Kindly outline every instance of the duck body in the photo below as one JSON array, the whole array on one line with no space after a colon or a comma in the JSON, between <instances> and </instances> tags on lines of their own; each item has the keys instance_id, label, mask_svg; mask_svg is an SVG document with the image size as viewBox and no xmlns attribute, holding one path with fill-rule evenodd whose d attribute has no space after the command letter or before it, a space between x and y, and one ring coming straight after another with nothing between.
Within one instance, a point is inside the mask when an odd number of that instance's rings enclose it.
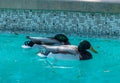
<instances>
[{"instance_id":1,"label":"duck body","mask_svg":"<svg viewBox=\"0 0 120 83\"><path fill-rule=\"evenodd\" d=\"M40 53L37 54L37 55L43 58L43 57L46 58L50 58L60 60L80 60L79 57L79 55L66 54L58 53L57 54L49 53L47 56Z\"/></svg>"}]
</instances>

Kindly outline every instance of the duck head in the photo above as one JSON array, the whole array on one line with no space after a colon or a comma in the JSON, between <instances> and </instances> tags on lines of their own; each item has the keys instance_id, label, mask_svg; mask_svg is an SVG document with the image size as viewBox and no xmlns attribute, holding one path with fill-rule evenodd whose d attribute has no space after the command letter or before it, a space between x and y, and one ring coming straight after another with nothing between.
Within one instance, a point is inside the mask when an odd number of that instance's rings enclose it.
<instances>
[{"instance_id":1,"label":"duck head","mask_svg":"<svg viewBox=\"0 0 120 83\"><path fill-rule=\"evenodd\" d=\"M81 56L83 57L79 59L84 60L91 59L92 57L91 53L86 50L90 49L92 52L97 53L97 52L91 45L89 41L84 40L80 42L78 46L78 51L79 51Z\"/></svg>"},{"instance_id":2,"label":"duck head","mask_svg":"<svg viewBox=\"0 0 120 83\"><path fill-rule=\"evenodd\" d=\"M68 39L66 35L62 34L56 34L54 38L55 39L61 42L65 42L63 43L67 45L70 44Z\"/></svg>"},{"instance_id":3,"label":"duck head","mask_svg":"<svg viewBox=\"0 0 120 83\"><path fill-rule=\"evenodd\" d=\"M84 40L80 42L78 46L78 50L79 52L83 52L89 49L90 50L95 53L98 53L91 45L89 41L85 40Z\"/></svg>"}]
</instances>

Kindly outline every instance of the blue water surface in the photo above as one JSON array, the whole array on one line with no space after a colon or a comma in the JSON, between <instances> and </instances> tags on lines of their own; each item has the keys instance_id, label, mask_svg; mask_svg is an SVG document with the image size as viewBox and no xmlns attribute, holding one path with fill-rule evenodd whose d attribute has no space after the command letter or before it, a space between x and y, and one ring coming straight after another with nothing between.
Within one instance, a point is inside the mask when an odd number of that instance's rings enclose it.
<instances>
[{"instance_id":1,"label":"blue water surface","mask_svg":"<svg viewBox=\"0 0 120 83\"><path fill-rule=\"evenodd\" d=\"M21 46L24 42L26 40L26 34L17 34L19 35L13 34L0 34L0 83L107 83L119 83L120 81L119 76L120 78L120 40L116 39L94 38L83 38L76 36L69 36L70 42L74 45L78 45L79 43L79 41L84 40L84 39L90 41L92 45L98 52L98 54L95 54L91 52L93 56L93 59L84 61L74 60L71 61L67 60L59 60L56 62L52 61L54 60L40 58L40 57L36 55L36 51L37 53L38 49L25 49L21 48ZM35 36L49 36L51 35L45 34L30 34L28 35Z\"/></svg>"}]
</instances>

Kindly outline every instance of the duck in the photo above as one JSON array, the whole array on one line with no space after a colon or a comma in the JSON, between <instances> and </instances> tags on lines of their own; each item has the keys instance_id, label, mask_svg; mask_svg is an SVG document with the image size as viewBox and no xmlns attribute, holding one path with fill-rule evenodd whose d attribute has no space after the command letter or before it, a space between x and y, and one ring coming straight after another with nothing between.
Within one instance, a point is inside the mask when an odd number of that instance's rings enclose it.
<instances>
[{"instance_id":1,"label":"duck","mask_svg":"<svg viewBox=\"0 0 120 83\"><path fill-rule=\"evenodd\" d=\"M36 37L26 36L27 39L29 39L29 41L25 41L24 43L25 44L21 46L24 48L26 48L37 47L39 45L52 45L50 46L54 45L52 46L57 45L70 45L70 43L68 37L64 34L57 34L53 37Z\"/></svg>"},{"instance_id":2,"label":"duck","mask_svg":"<svg viewBox=\"0 0 120 83\"><path fill-rule=\"evenodd\" d=\"M47 54L47 56L39 52L37 55L41 57L51 58L65 60L88 60L93 58L92 55L88 50L90 50L95 53L98 53L92 46L89 41L85 40L82 40L79 44L78 46L69 45L65 46L66 45L62 46L60 46L56 48L65 47L67 49L69 49L69 47L75 50L72 50L77 52L74 54L68 53L64 53L60 52L62 53L59 52L55 53L51 51ZM45 48L49 49L48 45L47 47L46 45ZM65 52L64 49L63 51ZM73 47L75 48L72 48Z\"/></svg>"}]
</instances>

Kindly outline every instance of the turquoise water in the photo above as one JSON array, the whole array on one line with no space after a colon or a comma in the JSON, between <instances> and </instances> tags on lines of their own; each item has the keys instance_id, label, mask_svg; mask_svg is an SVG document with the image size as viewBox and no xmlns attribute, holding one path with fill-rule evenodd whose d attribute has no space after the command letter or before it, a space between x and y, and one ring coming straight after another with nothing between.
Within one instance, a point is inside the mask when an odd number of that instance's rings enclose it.
<instances>
[{"instance_id":1,"label":"turquoise water","mask_svg":"<svg viewBox=\"0 0 120 83\"><path fill-rule=\"evenodd\" d=\"M100 53L98 54L91 53L93 54L93 59L84 61L79 61L75 60L71 61L59 60L56 62L53 61L48 59L43 59L36 55L36 51L37 53L38 49L22 49L21 46L24 42L26 40L25 36L27 36L25 34L21 34L17 35L13 34L0 34L0 83L107 83L105 82L112 83L119 83L120 81L119 76L120 78L120 62L119 64L120 58L120 40L114 39L91 38L82 38L75 36L74 37L70 36L69 37L71 43L75 45L77 45L80 40L85 39L89 40L92 44L95 49ZM39 34L34 34L34 36L49 36L47 35Z\"/></svg>"}]
</instances>

